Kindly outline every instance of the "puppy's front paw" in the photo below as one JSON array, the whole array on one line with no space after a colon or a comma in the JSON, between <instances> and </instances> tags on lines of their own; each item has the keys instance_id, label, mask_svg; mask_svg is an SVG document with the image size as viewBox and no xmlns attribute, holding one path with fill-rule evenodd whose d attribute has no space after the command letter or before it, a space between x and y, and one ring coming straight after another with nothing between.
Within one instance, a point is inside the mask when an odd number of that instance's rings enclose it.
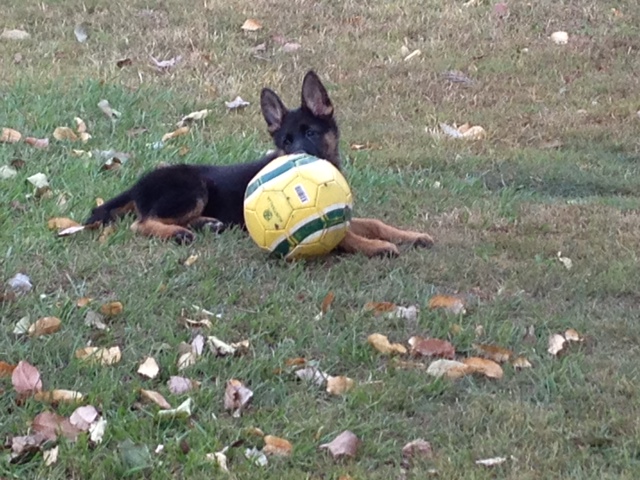
<instances>
[{"instance_id":1,"label":"puppy's front paw","mask_svg":"<svg viewBox=\"0 0 640 480\"><path fill-rule=\"evenodd\" d=\"M396 245L389 243L385 242L385 245L377 247L366 252L369 257L373 257L394 258L398 257L400 253Z\"/></svg>"},{"instance_id":2,"label":"puppy's front paw","mask_svg":"<svg viewBox=\"0 0 640 480\"><path fill-rule=\"evenodd\" d=\"M419 234L413 242L413 246L423 248L430 248L434 245L434 241L432 237L430 235L426 234Z\"/></svg>"},{"instance_id":3,"label":"puppy's front paw","mask_svg":"<svg viewBox=\"0 0 640 480\"><path fill-rule=\"evenodd\" d=\"M173 236L173 238L176 243L180 245L188 245L192 243L195 238L194 233L186 229L176 232Z\"/></svg>"},{"instance_id":4,"label":"puppy's front paw","mask_svg":"<svg viewBox=\"0 0 640 480\"><path fill-rule=\"evenodd\" d=\"M204 222L199 226L202 230L211 232L212 233L217 234L221 233L225 230L226 226L224 223L216 219L212 219Z\"/></svg>"}]
</instances>

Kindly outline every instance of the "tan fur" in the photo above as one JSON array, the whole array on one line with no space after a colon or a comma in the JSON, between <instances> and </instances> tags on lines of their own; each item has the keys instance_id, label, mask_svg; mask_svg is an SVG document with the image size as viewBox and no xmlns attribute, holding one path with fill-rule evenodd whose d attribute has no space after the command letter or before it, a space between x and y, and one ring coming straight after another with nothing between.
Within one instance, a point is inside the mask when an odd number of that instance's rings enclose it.
<instances>
[{"instance_id":1,"label":"tan fur","mask_svg":"<svg viewBox=\"0 0 640 480\"><path fill-rule=\"evenodd\" d=\"M361 252L369 257L378 256L398 256L399 252L396 244L409 243L417 246L430 247L434 243L432 238L427 234L406 230L402 230L388 225L377 219L363 218L355 218L351 220L350 228L345 238L340 244L340 248L347 253L354 253Z\"/></svg>"},{"instance_id":2,"label":"tan fur","mask_svg":"<svg viewBox=\"0 0 640 480\"><path fill-rule=\"evenodd\" d=\"M168 223L166 219L147 218L140 220L136 220L130 227L132 231L148 236L152 236L164 239L170 239L175 238L181 235L188 237L193 235L190 230L179 225Z\"/></svg>"}]
</instances>

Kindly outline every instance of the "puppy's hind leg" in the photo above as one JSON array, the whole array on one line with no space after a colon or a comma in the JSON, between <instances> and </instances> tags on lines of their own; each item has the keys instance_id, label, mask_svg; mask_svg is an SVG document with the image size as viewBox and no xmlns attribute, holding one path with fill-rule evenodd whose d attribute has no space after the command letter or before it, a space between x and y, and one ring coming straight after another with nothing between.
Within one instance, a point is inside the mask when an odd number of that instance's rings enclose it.
<instances>
[{"instance_id":1,"label":"puppy's hind leg","mask_svg":"<svg viewBox=\"0 0 640 480\"><path fill-rule=\"evenodd\" d=\"M430 248L434 243L433 239L429 234L406 230L399 229L386 224L380 220L367 218L353 218L351 221L350 230L356 234L371 239L377 239L398 244L405 243L420 247Z\"/></svg>"}]
</instances>

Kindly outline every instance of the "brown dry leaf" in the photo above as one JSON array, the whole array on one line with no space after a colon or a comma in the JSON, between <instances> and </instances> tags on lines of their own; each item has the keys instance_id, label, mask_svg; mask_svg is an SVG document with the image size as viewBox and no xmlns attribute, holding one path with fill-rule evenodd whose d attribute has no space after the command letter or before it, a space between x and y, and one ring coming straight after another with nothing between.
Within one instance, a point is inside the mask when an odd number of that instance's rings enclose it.
<instances>
[{"instance_id":1,"label":"brown dry leaf","mask_svg":"<svg viewBox=\"0 0 640 480\"><path fill-rule=\"evenodd\" d=\"M123 311L123 305L120 301L115 301L104 304L100 307L100 311L103 315L108 316L115 316L121 314Z\"/></svg>"},{"instance_id":2,"label":"brown dry leaf","mask_svg":"<svg viewBox=\"0 0 640 480\"><path fill-rule=\"evenodd\" d=\"M27 137L24 139L25 143L26 143L34 147L34 148L45 149L49 147L49 139L47 138L43 138Z\"/></svg>"},{"instance_id":3,"label":"brown dry leaf","mask_svg":"<svg viewBox=\"0 0 640 480\"><path fill-rule=\"evenodd\" d=\"M172 408L168 401L159 393L152 390L140 389L140 392L143 399L155 403L163 409L167 409L167 410Z\"/></svg>"},{"instance_id":4,"label":"brown dry leaf","mask_svg":"<svg viewBox=\"0 0 640 480\"><path fill-rule=\"evenodd\" d=\"M189 267L191 266L198 260L199 256L200 255L195 255L190 255L183 263L183 265Z\"/></svg>"},{"instance_id":5,"label":"brown dry leaf","mask_svg":"<svg viewBox=\"0 0 640 480\"><path fill-rule=\"evenodd\" d=\"M451 359L455 358L455 349L451 343L447 341L433 338L422 338L418 336L412 336L408 342L411 347L411 353L414 355L430 357L439 357Z\"/></svg>"},{"instance_id":6,"label":"brown dry leaf","mask_svg":"<svg viewBox=\"0 0 640 480\"><path fill-rule=\"evenodd\" d=\"M49 440L55 440L60 435L72 441L76 440L78 435L81 431L70 423L68 419L52 412L42 412L35 417L32 421L31 426L32 431L43 435Z\"/></svg>"},{"instance_id":7,"label":"brown dry leaf","mask_svg":"<svg viewBox=\"0 0 640 480\"><path fill-rule=\"evenodd\" d=\"M349 377L343 376L328 376L326 390L329 394L334 395L342 395L352 389L355 385L355 381Z\"/></svg>"},{"instance_id":8,"label":"brown dry leaf","mask_svg":"<svg viewBox=\"0 0 640 480\"><path fill-rule=\"evenodd\" d=\"M99 417L99 413L96 408L91 405L87 405L85 406L80 406L73 412L69 418L69 422L75 427L84 432L88 431L90 427Z\"/></svg>"},{"instance_id":9,"label":"brown dry leaf","mask_svg":"<svg viewBox=\"0 0 640 480\"><path fill-rule=\"evenodd\" d=\"M431 459L433 456L433 452L431 444L423 439L417 439L406 444L402 449L403 464L410 466L413 459L419 458L420 459Z\"/></svg>"},{"instance_id":10,"label":"brown dry leaf","mask_svg":"<svg viewBox=\"0 0 640 480\"><path fill-rule=\"evenodd\" d=\"M204 109L205 110L197 111L193 112L185 116L177 123L176 127L182 127L195 121L204 120L209 114L212 110Z\"/></svg>"},{"instance_id":11,"label":"brown dry leaf","mask_svg":"<svg viewBox=\"0 0 640 480\"><path fill-rule=\"evenodd\" d=\"M12 383L17 393L22 394L33 394L42 390L42 381L38 369L25 361L20 361L13 371L12 374Z\"/></svg>"},{"instance_id":12,"label":"brown dry leaf","mask_svg":"<svg viewBox=\"0 0 640 480\"><path fill-rule=\"evenodd\" d=\"M106 366L118 363L121 359L121 352L119 346L116 346L109 348L87 347L76 350L75 357L80 360L93 361L98 362Z\"/></svg>"},{"instance_id":13,"label":"brown dry leaf","mask_svg":"<svg viewBox=\"0 0 640 480\"><path fill-rule=\"evenodd\" d=\"M244 385L243 383L236 379L232 379L227 382L224 398L224 405L225 409L231 411L234 418L240 417L243 410L247 407L253 396L253 392Z\"/></svg>"},{"instance_id":14,"label":"brown dry leaf","mask_svg":"<svg viewBox=\"0 0 640 480\"><path fill-rule=\"evenodd\" d=\"M360 441L354 433L350 431L344 431L330 442L325 444L320 445L319 449L327 449L335 460L345 456L351 457L355 457Z\"/></svg>"},{"instance_id":15,"label":"brown dry leaf","mask_svg":"<svg viewBox=\"0 0 640 480\"><path fill-rule=\"evenodd\" d=\"M284 456L290 456L292 452L292 444L288 440L270 435L266 435L264 438L265 445L263 449L263 453L267 455Z\"/></svg>"},{"instance_id":16,"label":"brown dry leaf","mask_svg":"<svg viewBox=\"0 0 640 480\"><path fill-rule=\"evenodd\" d=\"M134 62L130 59L132 58L124 58L117 61L116 60L116 65L118 68L122 68L126 66L131 66L133 63Z\"/></svg>"},{"instance_id":17,"label":"brown dry leaf","mask_svg":"<svg viewBox=\"0 0 640 480\"><path fill-rule=\"evenodd\" d=\"M446 295L436 295L430 299L428 305L430 309L436 309L440 308L445 310L456 315L466 313L463 300L457 297Z\"/></svg>"},{"instance_id":18,"label":"brown dry leaf","mask_svg":"<svg viewBox=\"0 0 640 480\"><path fill-rule=\"evenodd\" d=\"M71 227L79 226L79 223L69 218L63 217L55 217L48 220L47 225L48 229L52 230L56 230L65 229Z\"/></svg>"},{"instance_id":19,"label":"brown dry leaf","mask_svg":"<svg viewBox=\"0 0 640 480\"><path fill-rule=\"evenodd\" d=\"M285 366L289 367L294 366L298 366L303 365L306 363L306 359L302 357L297 357L295 358L290 358L285 360Z\"/></svg>"},{"instance_id":20,"label":"brown dry leaf","mask_svg":"<svg viewBox=\"0 0 640 480\"><path fill-rule=\"evenodd\" d=\"M185 369L195 364L198 358L198 354L192 349L180 354L177 361L177 367L180 371Z\"/></svg>"},{"instance_id":21,"label":"brown dry leaf","mask_svg":"<svg viewBox=\"0 0 640 480\"><path fill-rule=\"evenodd\" d=\"M60 389L48 391L43 391L37 392L34 396L35 400L47 403L72 403L77 402L83 399L84 395L76 391Z\"/></svg>"},{"instance_id":22,"label":"brown dry leaf","mask_svg":"<svg viewBox=\"0 0 640 480\"><path fill-rule=\"evenodd\" d=\"M567 341L563 335L555 333L557 334L553 334L549 337L548 346L548 352L552 355L557 356L565 347Z\"/></svg>"},{"instance_id":23,"label":"brown dry leaf","mask_svg":"<svg viewBox=\"0 0 640 480\"><path fill-rule=\"evenodd\" d=\"M53 131L53 136L56 140L61 141L69 140L70 141L78 141L78 136L72 129L68 127L58 127Z\"/></svg>"},{"instance_id":24,"label":"brown dry leaf","mask_svg":"<svg viewBox=\"0 0 640 480\"><path fill-rule=\"evenodd\" d=\"M327 313L331 306L335 298L335 294L331 291L327 293L327 294L323 300L321 306L321 314L324 315Z\"/></svg>"},{"instance_id":25,"label":"brown dry leaf","mask_svg":"<svg viewBox=\"0 0 640 480\"><path fill-rule=\"evenodd\" d=\"M16 130L9 128L3 128L0 132L0 143L15 143L19 141L22 137L21 133Z\"/></svg>"},{"instance_id":26,"label":"brown dry leaf","mask_svg":"<svg viewBox=\"0 0 640 480\"><path fill-rule=\"evenodd\" d=\"M364 309L366 311L372 311L375 316L396 311L397 305L393 303L389 302L369 302L365 304Z\"/></svg>"},{"instance_id":27,"label":"brown dry leaf","mask_svg":"<svg viewBox=\"0 0 640 480\"><path fill-rule=\"evenodd\" d=\"M169 381L167 383L170 392L177 395L189 392L190 391L199 388L200 382L183 377L175 376L171 376Z\"/></svg>"},{"instance_id":28,"label":"brown dry leaf","mask_svg":"<svg viewBox=\"0 0 640 480\"><path fill-rule=\"evenodd\" d=\"M383 354L407 354L407 349L401 344L395 343L391 344L386 336L381 334L375 333L368 336L368 343L372 345L378 351Z\"/></svg>"},{"instance_id":29,"label":"brown dry leaf","mask_svg":"<svg viewBox=\"0 0 640 480\"><path fill-rule=\"evenodd\" d=\"M500 365L492 360L476 357L463 359L463 363L468 366L471 367L474 373L480 373L484 375L489 378L500 379L503 377L503 370Z\"/></svg>"},{"instance_id":30,"label":"brown dry leaf","mask_svg":"<svg viewBox=\"0 0 640 480\"><path fill-rule=\"evenodd\" d=\"M142 364L138 367L137 373L148 378L153 379L158 375L159 371L159 367L156 361L153 357L147 357Z\"/></svg>"},{"instance_id":31,"label":"brown dry leaf","mask_svg":"<svg viewBox=\"0 0 640 480\"><path fill-rule=\"evenodd\" d=\"M242 30L251 32L256 31L262 28L262 27L261 23L257 20L256 19L248 18L243 24L241 27Z\"/></svg>"},{"instance_id":32,"label":"brown dry leaf","mask_svg":"<svg viewBox=\"0 0 640 480\"><path fill-rule=\"evenodd\" d=\"M499 363L506 363L512 358L514 354L511 350L497 346L481 344L472 344L472 347L479 351L482 356L489 359Z\"/></svg>"},{"instance_id":33,"label":"brown dry leaf","mask_svg":"<svg viewBox=\"0 0 640 480\"><path fill-rule=\"evenodd\" d=\"M51 334L56 332L60 329L61 325L61 320L56 317L43 317L38 320L29 326L28 332L29 336L34 337Z\"/></svg>"},{"instance_id":34,"label":"brown dry leaf","mask_svg":"<svg viewBox=\"0 0 640 480\"><path fill-rule=\"evenodd\" d=\"M185 126L177 129L164 135L163 136L161 140L163 142L173 139L180 136L186 135L189 131L189 127Z\"/></svg>"},{"instance_id":35,"label":"brown dry leaf","mask_svg":"<svg viewBox=\"0 0 640 480\"><path fill-rule=\"evenodd\" d=\"M107 241L108 237L115 233L117 229L114 223L103 228L98 238L98 243L103 244Z\"/></svg>"},{"instance_id":36,"label":"brown dry leaf","mask_svg":"<svg viewBox=\"0 0 640 480\"><path fill-rule=\"evenodd\" d=\"M582 336L575 330L575 329L571 328L567 330L566 330L564 334L565 339L570 342L582 342L583 340Z\"/></svg>"},{"instance_id":37,"label":"brown dry leaf","mask_svg":"<svg viewBox=\"0 0 640 480\"><path fill-rule=\"evenodd\" d=\"M74 120L76 123L76 131L80 134L85 133L87 132L87 128L86 124L81 118L77 117L76 116Z\"/></svg>"},{"instance_id":38,"label":"brown dry leaf","mask_svg":"<svg viewBox=\"0 0 640 480\"><path fill-rule=\"evenodd\" d=\"M0 361L0 378L10 377L17 366L13 365L12 365L4 361Z\"/></svg>"},{"instance_id":39,"label":"brown dry leaf","mask_svg":"<svg viewBox=\"0 0 640 480\"><path fill-rule=\"evenodd\" d=\"M453 360L440 359L431 363L427 369L426 373L433 376L438 377L444 376L450 379L457 379L473 372L473 368L464 363Z\"/></svg>"},{"instance_id":40,"label":"brown dry leaf","mask_svg":"<svg viewBox=\"0 0 640 480\"><path fill-rule=\"evenodd\" d=\"M520 356L511 361L512 365L515 369L517 369L532 368L532 364L530 362L526 357Z\"/></svg>"}]
</instances>

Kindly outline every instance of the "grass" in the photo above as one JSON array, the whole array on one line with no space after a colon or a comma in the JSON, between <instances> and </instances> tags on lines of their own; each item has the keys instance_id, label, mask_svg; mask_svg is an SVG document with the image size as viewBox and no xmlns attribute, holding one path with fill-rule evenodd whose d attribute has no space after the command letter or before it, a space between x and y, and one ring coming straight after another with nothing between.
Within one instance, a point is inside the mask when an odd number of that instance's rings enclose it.
<instances>
[{"instance_id":1,"label":"grass","mask_svg":"<svg viewBox=\"0 0 640 480\"><path fill-rule=\"evenodd\" d=\"M19 158L25 162L14 179L0 181L0 277L5 280L22 271L32 277L33 292L1 305L0 359L13 363L26 359L41 370L46 387L81 390L109 421L103 444L61 442L59 462L47 468L39 455L24 464L0 463L0 476L8 478L197 478L218 474L205 455L241 439L245 444L229 451L231 478L423 478L434 468L442 479L636 478L640 472L638 258L640 247L638 109L638 2L513 2L508 19L497 18L489 1L465 8L462 1L316 2L218 2L76 1L26 2L11 0L4 6L0 29L23 28L33 36L24 42L0 41L0 125L40 138L82 116L94 137L86 148L130 152L134 157L118 171L101 171L99 162L71 156L72 144L52 140L47 151L23 144L0 144L0 166ZM86 217L96 198L113 196L158 162L231 163L253 159L270 146L257 103L261 87L272 86L292 107L298 101L301 78L308 67L316 69L326 83L339 115L345 170L356 195L356 212L435 235L437 246L431 251L405 250L397 260L341 256L290 265L266 259L240 231L201 237L190 248L133 236L125 220L103 244L91 233L58 240L45 226L51 216ZM508 365L500 382L471 376L454 382L433 379L420 370L399 370L365 344L369 333L379 332L398 342L417 334L449 339L461 355L471 354L477 324L485 327L482 342L508 347L527 356L535 368L517 373ZM178 321L195 304L220 314L210 333L228 341L251 339L250 355L225 360L206 356L183 373L202 382L191 421L156 421L154 406L137 406L139 388L158 389L175 406L187 397L168 394L166 380L176 373L177 344L196 335ZM342 398L278 373L287 359L301 356L318 361L324 371L357 379L358 387ZM0 379L1 436L25 435L30 419L45 409L69 416L74 406L49 407L33 400L18 403L8 379ZM244 459L242 448L262 442L248 431L253 426L293 442L294 454L260 469ZM110 332L100 334L84 325L77 298L122 301L125 313L109 321ZM485 127L489 138L480 142L435 141L423 129L467 121ZM223 411L224 383L238 377L254 391L253 407L237 420ZM28 340L12 336L13 325L22 317L59 316L63 326L57 334ZM99 346L120 345L124 359L116 366L102 368L80 364L72 353L89 342ZM214 111L207 121L160 151L149 148L185 114L204 107ZM336 462L317 447L348 428L363 441L356 459ZM363 312L364 303L374 300L422 307L416 323L384 319ZM546 352L548 335L572 327L587 336L586 345L557 360ZM455 318L426 308L433 293L460 293L472 301L467 315ZM164 443L164 454L151 454L150 469L132 472L121 460L126 439L151 450ZM401 446L420 436L431 442L435 455L401 474ZM54 195L36 200L25 179L36 172L47 173ZM144 380L135 373L140 360L153 354L163 369L157 380ZM178 67L162 75L149 67L149 54L164 59L182 54ZM442 71L461 70L476 81L469 88L443 80ZM95 106L103 97L124 114L114 125ZM242 112L227 112L223 102L240 95L252 104ZM496 456L515 457L492 469L476 466L474 460ZM329 290L337 297L327 317L313 320ZM259 18L265 28L252 34L238 28L247 17ZM303 45L296 53L283 53L272 34ZM84 21L91 38L83 45L74 40L73 27ZM547 37L556 30L569 31L569 45L555 46ZM522 342L527 326L535 325L536 343ZM570 271L555 259L558 251L574 260ZM405 63L401 46L423 52ZM180 263L192 253L201 256L191 268ZM354 152L349 145L369 142L372 150ZM127 131L143 125L149 132L132 138ZM115 61L131 57L133 65L119 69ZM265 52L250 51L265 41Z\"/></svg>"}]
</instances>

